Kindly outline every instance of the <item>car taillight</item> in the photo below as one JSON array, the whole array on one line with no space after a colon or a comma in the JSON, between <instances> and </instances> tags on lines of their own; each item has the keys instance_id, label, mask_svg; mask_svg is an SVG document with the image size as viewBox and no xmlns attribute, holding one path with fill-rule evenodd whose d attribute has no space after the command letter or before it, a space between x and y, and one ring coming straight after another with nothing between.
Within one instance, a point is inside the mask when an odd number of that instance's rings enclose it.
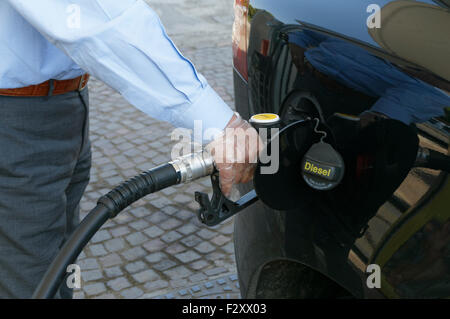
<instances>
[{"instance_id":1,"label":"car taillight","mask_svg":"<svg viewBox=\"0 0 450 319\"><path fill-rule=\"evenodd\" d=\"M248 80L247 50L248 46L248 37L247 33L248 25L248 16L249 0L235 0L235 19L234 19L232 44L233 50L233 61L235 69L238 71L245 80Z\"/></svg>"}]
</instances>

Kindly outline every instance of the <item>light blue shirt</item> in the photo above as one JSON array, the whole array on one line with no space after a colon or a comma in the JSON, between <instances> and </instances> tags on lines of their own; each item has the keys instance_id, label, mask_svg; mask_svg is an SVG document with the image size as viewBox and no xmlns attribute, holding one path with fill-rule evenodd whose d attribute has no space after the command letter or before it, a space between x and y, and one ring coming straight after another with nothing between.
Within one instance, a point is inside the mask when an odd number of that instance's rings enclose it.
<instances>
[{"instance_id":1,"label":"light blue shirt","mask_svg":"<svg viewBox=\"0 0 450 319\"><path fill-rule=\"evenodd\" d=\"M197 72L194 66L181 54L167 35L156 13L143 0L1 0L0 8L0 88L17 88L41 83L51 79L61 80L75 78L86 72L100 79L123 95L131 104L156 119L167 121L177 127L194 128L194 120L202 120L203 132L210 128L223 129L234 113L209 85L203 76Z\"/></svg>"}]
</instances>

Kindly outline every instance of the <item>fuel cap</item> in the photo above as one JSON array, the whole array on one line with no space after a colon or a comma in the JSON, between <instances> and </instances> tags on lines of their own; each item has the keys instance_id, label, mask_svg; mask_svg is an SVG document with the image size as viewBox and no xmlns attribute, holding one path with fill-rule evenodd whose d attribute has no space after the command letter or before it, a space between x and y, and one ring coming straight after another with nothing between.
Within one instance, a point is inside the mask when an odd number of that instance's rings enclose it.
<instances>
[{"instance_id":1,"label":"fuel cap","mask_svg":"<svg viewBox=\"0 0 450 319\"><path fill-rule=\"evenodd\" d=\"M265 145L271 140L273 134L279 133L275 130L272 129L279 129L281 121L279 115L272 113L261 113L253 115L250 119L249 122L258 132Z\"/></svg>"},{"instance_id":2,"label":"fuel cap","mask_svg":"<svg viewBox=\"0 0 450 319\"><path fill-rule=\"evenodd\" d=\"M331 190L340 184L344 176L345 166L342 156L329 144L322 141L321 142L314 144L305 155L302 162L302 175L305 182L314 189L319 190Z\"/></svg>"},{"instance_id":3,"label":"fuel cap","mask_svg":"<svg viewBox=\"0 0 450 319\"><path fill-rule=\"evenodd\" d=\"M259 162L254 177L254 187L259 199L266 205L274 209L284 211L299 208L305 200L311 200L315 199L320 189L326 190L338 184L343 174L344 163L339 154L336 160L336 152L332 146L335 142L333 136L327 127L318 121L309 118L296 121L283 127L275 137L269 141L267 148L278 147L279 151L279 166L277 172L273 174L265 174L262 169L270 164ZM327 167L327 176L307 176L308 183L303 176L306 172L302 169L306 160L318 167L322 168L322 173ZM332 185L321 185L322 179ZM326 144L330 146L314 146L315 144ZM314 175L314 167L311 171ZM330 177L332 181L325 179ZM316 175L320 170L317 168ZM332 169L329 175L328 171Z\"/></svg>"},{"instance_id":4,"label":"fuel cap","mask_svg":"<svg viewBox=\"0 0 450 319\"><path fill-rule=\"evenodd\" d=\"M272 125L277 124L280 122L280 118L277 114L271 113L260 113L262 114L257 114L252 116L250 119L250 123L255 124L259 126L274 126Z\"/></svg>"}]
</instances>

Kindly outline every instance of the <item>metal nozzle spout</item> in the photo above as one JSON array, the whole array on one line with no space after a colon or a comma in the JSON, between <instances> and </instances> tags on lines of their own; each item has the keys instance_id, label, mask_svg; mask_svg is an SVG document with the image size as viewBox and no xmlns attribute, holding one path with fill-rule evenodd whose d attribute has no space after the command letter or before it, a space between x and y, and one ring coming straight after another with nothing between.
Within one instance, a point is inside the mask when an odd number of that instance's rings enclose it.
<instances>
[{"instance_id":1,"label":"metal nozzle spout","mask_svg":"<svg viewBox=\"0 0 450 319\"><path fill-rule=\"evenodd\" d=\"M208 152L202 151L183 156L178 158L173 161L169 162L175 169L179 175L179 183L188 183L192 181L203 177L210 176L214 171L214 162L212 157Z\"/></svg>"}]
</instances>

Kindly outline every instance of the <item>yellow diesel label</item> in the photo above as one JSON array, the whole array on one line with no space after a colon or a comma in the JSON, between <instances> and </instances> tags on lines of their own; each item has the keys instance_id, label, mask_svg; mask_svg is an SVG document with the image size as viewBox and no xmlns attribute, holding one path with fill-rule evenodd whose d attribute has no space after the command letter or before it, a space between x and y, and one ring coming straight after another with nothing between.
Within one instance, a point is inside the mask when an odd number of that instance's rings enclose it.
<instances>
[{"instance_id":1,"label":"yellow diesel label","mask_svg":"<svg viewBox=\"0 0 450 319\"><path fill-rule=\"evenodd\" d=\"M317 166L314 164L308 161L305 162L304 170L311 173L321 176L327 177L331 177L331 175L332 169L330 168L328 169Z\"/></svg>"}]
</instances>

